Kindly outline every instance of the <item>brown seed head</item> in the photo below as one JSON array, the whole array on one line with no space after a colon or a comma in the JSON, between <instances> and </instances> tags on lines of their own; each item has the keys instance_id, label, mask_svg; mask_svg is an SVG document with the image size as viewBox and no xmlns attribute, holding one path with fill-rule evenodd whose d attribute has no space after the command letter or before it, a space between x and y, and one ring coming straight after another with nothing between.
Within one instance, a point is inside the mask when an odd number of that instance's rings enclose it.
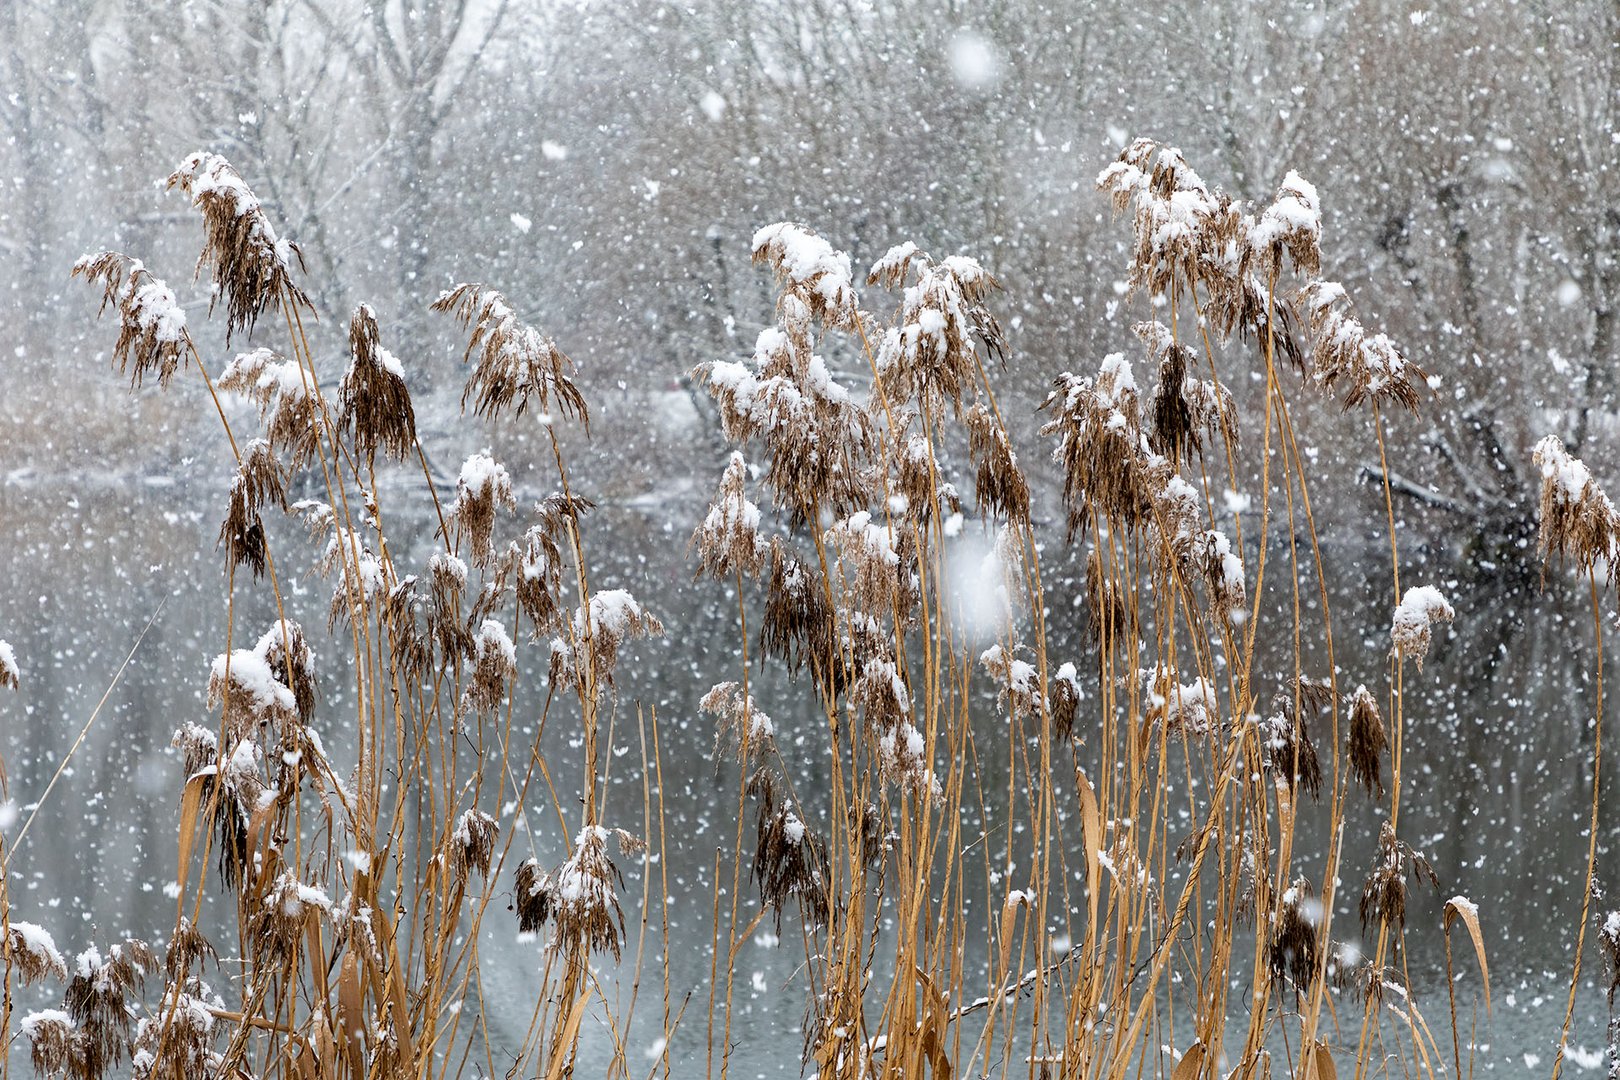
<instances>
[{"instance_id":1,"label":"brown seed head","mask_svg":"<svg viewBox=\"0 0 1620 1080\"><path fill-rule=\"evenodd\" d=\"M47 975L63 981L68 977L67 967L49 932L37 924L12 919L7 924L2 953L11 965L15 966L24 984L42 981Z\"/></svg>"},{"instance_id":2,"label":"brown seed head","mask_svg":"<svg viewBox=\"0 0 1620 1080\"><path fill-rule=\"evenodd\" d=\"M471 873L487 876L493 858L499 825L494 818L473 807L461 814L450 837L449 862L451 876L464 887Z\"/></svg>"},{"instance_id":3,"label":"brown seed head","mask_svg":"<svg viewBox=\"0 0 1620 1080\"><path fill-rule=\"evenodd\" d=\"M516 659L515 648L503 625L495 619L485 619L473 639L473 665L471 678L464 693L463 706L482 713L492 713L499 709L504 698L506 683L516 674Z\"/></svg>"},{"instance_id":4,"label":"brown seed head","mask_svg":"<svg viewBox=\"0 0 1620 1080\"><path fill-rule=\"evenodd\" d=\"M852 273L849 256L833 249L830 244L807 227L796 223L781 222L758 229L752 240L753 262L770 264L783 290L779 310L788 324L800 322L799 310L829 326L852 330L858 328L860 317L852 282Z\"/></svg>"},{"instance_id":5,"label":"brown seed head","mask_svg":"<svg viewBox=\"0 0 1620 1080\"><path fill-rule=\"evenodd\" d=\"M796 900L807 926L816 927L827 925L829 909L825 872L827 858L824 841L808 827L802 817L786 804L777 805L774 786L767 782L755 788L759 799L756 828L756 848L753 876L759 887L762 904L775 910L778 930L783 909L790 899Z\"/></svg>"},{"instance_id":6,"label":"brown seed head","mask_svg":"<svg viewBox=\"0 0 1620 1080\"><path fill-rule=\"evenodd\" d=\"M774 722L736 682L727 681L715 685L700 699L699 709L716 717L716 751L724 749L744 763L751 757L774 751L776 726Z\"/></svg>"},{"instance_id":7,"label":"brown seed head","mask_svg":"<svg viewBox=\"0 0 1620 1080\"><path fill-rule=\"evenodd\" d=\"M1402 354L1385 334L1370 334L1351 313L1344 288L1336 283L1313 280L1300 291L1300 303L1307 312L1312 334L1312 369L1316 382L1330 393L1342 386L1346 411L1364 402L1393 402L1415 411L1419 401L1418 385L1427 378L1426 373Z\"/></svg>"},{"instance_id":8,"label":"brown seed head","mask_svg":"<svg viewBox=\"0 0 1620 1080\"><path fill-rule=\"evenodd\" d=\"M698 551L698 566L694 576L709 574L718 579L726 580L739 573L754 577L762 571L770 546L759 533L760 509L746 498L747 465L741 452L733 452L718 489L703 521L693 535L691 543Z\"/></svg>"},{"instance_id":9,"label":"brown seed head","mask_svg":"<svg viewBox=\"0 0 1620 1080\"><path fill-rule=\"evenodd\" d=\"M1350 707L1350 728L1347 744L1347 754L1351 776L1363 785L1370 797L1382 797L1385 791L1381 773L1381 763L1387 740L1377 701L1364 685L1359 685L1351 700Z\"/></svg>"},{"instance_id":10,"label":"brown seed head","mask_svg":"<svg viewBox=\"0 0 1620 1080\"><path fill-rule=\"evenodd\" d=\"M965 413L964 422L969 431L970 453L977 464L976 495L981 511L1000 516L1009 523L1028 525L1030 518L1030 493L1027 482L1011 448L1006 430L982 403L976 403Z\"/></svg>"},{"instance_id":11,"label":"brown seed head","mask_svg":"<svg viewBox=\"0 0 1620 1080\"><path fill-rule=\"evenodd\" d=\"M1545 565L1554 555L1572 560L1584 573L1590 573L1601 563L1613 563L1620 552L1620 514L1581 460L1569 454L1557 436L1548 435L1534 448L1533 461L1542 474L1539 509L1540 525L1540 552Z\"/></svg>"},{"instance_id":12,"label":"brown seed head","mask_svg":"<svg viewBox=\"0 0 1620 1080\"><path fill-rule=\"evenodd\" d=\"M198 273L206 265L213 266L213 278L227 302L227 339L238 329L252 330L261 314L282 301L310 308L309 298L291 281L291 266L294 258L303 272L303 257L296 244L278 237L260 202L231 164L217 155L201 152L190 155L168 179L168 188L179 187L205 219L205 244L198 261Z\"/></svg>"},{"instance_id":13,"label":"brown seed head","mask_svg":"<svg viewBox=\"0 0 1620 1080\"><path fill-rule=\"evenodd\" d=\"M1285 177L1276 199L1255 224L1249 238L1262 272L1273 279L1281 273L1285 250L1297 274L1314 278L1320 271L1321 222L1319 201L1314 186L1291 170Z\"/></svg>"},{"instance_id":14,"label":"brown seed head","mask_svg":"<svg viewBox=\"0 0 1620 1080\"><path fill-rule=\"evenodd\" d=\"M79 259L72 268L72 276L83 276L88 282L100 281L104 287L101 312L111 303L120 315L120 330L113 357L121 372L130 375L133 386L139 386L147 373L156 373L160 386L166 388L175 371L184 363L191 346L183 310L167 285L149 273L141 262L117 252L105 251Z\"/></svg>"},{"instance_id":15,"label":"brown seed head","mask_svg":"<svg viewBox=\"0 0 1620 1080\"><path fill-rule=\"evenodd\" d=\"M463 361L470 361L475 351L480 355L461 399L464 409L470 397L478 414L494 417L514 402L519 416L533 399L542 410L551 410L553 398L565 417L578 418L589 428L589 413L583 396L572 378L573 362L557 348L551 338L519 319L504 295L479 283L461 283L441 295L431 310L450 313L472 331Z\"/></svg>"},{"instance_id":16,"label":"brown seed head","mask_svg":"<svg viewBox=\"0 0 1620 1080\"><path fill-rule=\"evenodd\" d=\"M936 264L926 256L912 253L902 260L908 273L914 262L919 268L917 283L904 291L895 326L886 332L877 354L877 373L892 401L915 407L932 422L937 422L947 402L959 413L965 393L975 385L981 361L973 343L976 337L998 356L1006 354L1003 332L983 301L999 283L974 260L964 256L951 256ZM894 278L895 250L874 268L869 282Z\"/></svg>"},{"instance_id":17,"label":"brown seed head","mask_svg":"<svg viewBox=\"0 0 1620 1080\"><path fill-rule=\"evenodd\" d=\"M414 411L400 361L380 344L377 320L369 305L361 304L352 318L350 331L351 361L339 386L340 415L339 426L351 432L356 450L364 459L371 460L379 446L398 459L402 459L417 446Z\"/></svg>"},{"instance_id":18,"label":"brown seed head","mask_svg":"<svg viewBox=\"0 0 1620 1080\"><path fill-rule=\"evenodd\" d=\"M1267 948L1267 963L1274 979L1288 978L1297 993L1308 993L1316 978L1320 954L1319 926L1321 921L1321 902L1315 897L1308 880L1299 877L1282 896L1272 926Z\"/></svg>"},{"instance_id":19,"label":"brown seed head","mask_svg":"<svg viewBox=\"0 0 1620 1080\"><path fill-rule=\"evenodd\" d=\"M516 504L510 477L506 469L486 454L479 453L471 456L463 464L457 481L457 496L449 511L450 523L454 531L458 553L464 539L468 544L468 560L473 566L486 567L492 565L496 554L493 542L493 534L498 504L515 511Z\"/></svg>"},{"instance_id":20,"label":"brown seed head","mask_svg":"<svg viewBox=\"0 0 1620 1080\"><path fill-rule=\"evenodd\" d=\"M314 460L321 435L320 408L312 376L295 361L281 360L271 350L260 348L238 355L222 371L216 384L219 389L243 394L256 402L270 444L285 458L289 469L297 470Z\"/></svg>"}]
</instances>

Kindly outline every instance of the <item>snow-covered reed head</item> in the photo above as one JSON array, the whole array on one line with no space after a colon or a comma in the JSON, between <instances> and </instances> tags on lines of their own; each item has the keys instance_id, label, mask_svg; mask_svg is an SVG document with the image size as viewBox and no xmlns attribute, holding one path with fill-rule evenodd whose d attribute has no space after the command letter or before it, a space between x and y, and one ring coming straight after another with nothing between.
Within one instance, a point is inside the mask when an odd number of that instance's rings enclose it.
<instances>
[{"instance_id":1,"label":"snow-covered reed head","mask_svg":"<svg viewBox=\"0 0 1620 1080\"><path fill-rule=\"evenodd\" d=\"M11 920L5 928L4 952L10 963L15 966L24 983L39 982L48 976L64 981L68 975L67 967L50 933L38 925L18 920Z\"/></svg>"},{"instance_id":2,"label":"snow-covered reed head","mask_svg":"<svg viewBox=\"0 0 1620 1080\"><path fill-rule=\"evenodd\" d=\"M1322 905L1307 879L1299 877L1283 892L1267 944L1267 963L1273 978L1280 980L1286 977L1300 994L1308 992L1317 975L1321 951Z\"/></svg>"},{"instance_id":3,"label":"snow-covered reed head","mask_svg":"<svg viewBox=\"0 0 1620 1080\"><path fill-rule=\"evenodd\" d=\"M1600 563L1612 563L1620 546L1620 514L1581 460L1569 454L1557 436L1549 434L1534 449L1533 460L1540 470L1542 478L1539 507L1540 525L1540 550L1544 562L1555 556L1571 559L1581 570L1590 572Z\"/></svg>"},{"instance_id":4,"label":"snow-covered reed head","mask_svg":"<svg viewBox=\"0 0 1620 1080\"><path fill-rule=\"evenodd\" d=\"M204 217L205 243L198 261L198 271L212 265L214 281L227 303L227 340L236 330L252 330L261 314L283 301L308 307L309 299L291 279L292 263L296 258L301 273L305 267L297 245L278 236L257 196L227 159L211 153L197 152L187 157L167 180L168 188L179 187Z\"/></svg>"},{"instance_id":5,"label":"snow-covered reed head","mask_svg":"<svg viewBox=\"0 0 1620 1080\"><path fill-rule=\"evenodd\" d=\"M835 617L819 568L795 555L779 537L770 540L763 623L760 632L761 648L767 654L779 657L791 672L808 665L816 688L836 692L843 684L844 664L838 648Z\"/></svg>"},{"instance_id":6,"label":"snow-covered reed head","mask_svg":"<svg viewBox=\"0 0 1620 1080\"><path fill-rule=\"evenodd\" d=\"M963 421L969 432L969 452L976 465L975 492L980 510L1010 523L1028 526L1030 518L1030 490L1005 428L998 418L982 403L975 403L964 414Z\"/></svg>"},{"instance_id":7,"label":"snow-covered reed head","mask_svg":"<svg viewBox=\"0 0 1620 1080\"><path fill-rule=\"evenodd\" d=\"M449 511L450 524L454 531L458 553L464 541L467 546L467 559L474 567L489 567L497 554L492 540L498 505L515 511L516 505L511 478L505 467L486 454L476 453L467 458L461 468L457 482L457 496Z\"/></svg>"},{"instance_id":8,"label":"snow-covered reed head","mask_svg":"<svg viewBox=\"0 0 1620 1080\"><path fill-rule=\"evenodd\" d=\"M639 636L662 636L664 625L625 589L599 590L575 610L569 629L572 644L559 637L551 642L550 678L574 683L584 696L586 666L581 664L582 654L596 684L612 684L619 648L627 638Z\"/></svg>"},{"instance_id":9,"label":"snow-covered reed head","mask_svg":"<svg viewBox=\"0 0 1620 1080\"><path fill-rule=\"evenodd\" d=\"M699 709L716 717L716 752L723 750L742 760L763 755L775 749L776 725L739 683L727 680L713 686L699 701Z\"/></svg>"},{"instance_id":10,"label":"snow-covered reed head","mask_svg":"<svg viewBox=\"0 0 1620 1080\"><path fill-rule=\"evenodd\" d=\"M622 853L641 849L641 843L626 832L588 824L578 833L571 856L552 871L542 871L534 859L526 860L517 870L515 906L521 932L536 932L549 922L554 926L551 948L581 962L592 952L609 951L616 962L620 959L624 934L623 912L616 893L623 879L608 853L608 839L616 834Z\"/></svg>"},{"instance_id":11,"label":"snow-covered reed head","mask_svg":"<svg viewBox=\"0 0 1620 1080\"><path fill-rule=\"evenodd\" d=\"M331 901L320 888L304 883L292 871L284 870L269 885L251 917L248 943L255 960L260 965L278 967L294 958L309 925L330 914Z\"/></svg>"},{"instance_id":12,"label":"snow-covered reed head","mask_svg":"<svg viewBox=\"0 0 1620 1080\"><path fill-rule=\"evenodd\" d=\"M1302 785L1313 798L1319 798L1322 782L1322 772L1319 758L1307 726L1308 714L1315 711L1310 699L1302 695L1301 708L1296 709L1293 695L1280 693L1275 696L1270 714L1259 722L1258 731L1265 768L1268 774L1283 781L1293 790Z\"/></svg>"},{"instance_id":13,"label":"snow-covered reed head","mask_svg":"<svg viewBox=\"0 0 1620 1080\"><path fill-rule=\"evenodd\" d=\"M1387 335L1370 333L1352 314L1344 288L1339 283L1312 280L1299 293L1312 331L1311 363L1314 380L1328 392L1343 392L1343 407L1348 410L1366 402L1392 402L1414 411L1419 403L1419 386L1427 377L1425 372L1402 354Z\"/></svg>"},{"instance_id":14,"label":"snow-covered reed head","mask_svg":"<svg viewBox=\"0 0 1620 1080\"><path fill-rule=\"evenodd\" d=\"M863 472L873 444L872 426L866 412L829 370L825 358L811 351L809 338L773 326L759 333L751 362L717 361L700 366L696 374L719 406L724 433L733 443L762 442L766 454L765 482L775 493L775 502L792 510L795 524L816 520L819 513L844 514L864 506L870 496Z\"/></svg>"},{"instance_id":15,"label":"snow-covered reed head","mask_svg":"<svg viewBox=\"0 0 1620 1080\"><path fill-rule=\"evenodd\" d=\"M1315 187L1291 169L1287 174L1272 205L1262 213L1250 232L1249 242L1253 247L1262 272L1274 279L1281 274L1285 251L1298 274L1313 277L1319 273L1321 257L1320 241L1322 228L1320 206Z\"/></svg>"},{"instance_id":16,"label":"snow-covered reed head","mask_svg":"<svg viewBox=\"0 0 1620 1080\"><path fill-rule=\"evenodd\" d=\"M891 249L869 272L867 283L903 287L901 304L893 327L886 332L877 354L877 371L891 401L916 406L930 420L937 421L946 402L959 411L965 395L977 384L980 362L974 339L982 340L988 352L1005 355L1003 331L983 301L999 284L978 262L966 256L952 256L936 263L910 242ZM915 270L916 284L907 284Z\"/></svg>"},{"instance_id":17,"label":"snow-covered reed head","mask_svg":"<svg viewBox=\"0 0 1620 1080\"><path fill-rule=\"evenodd\" d=\"M463 707L486 713L497 711L504 699L506 685L516 672L516 652L515 647L504 626L496 619L484 619L473 639L473 660L471 678L464 692Z\"/></svg>"},{"instance_id":18,"label":"snow-covered reed head","mask_svg":"<svg viewBox=\"0 0 1620 1080\"><path fill-rule=\"evenodd\" d=\"M750 786L757 800L755 859L752 872L759 889L762 905L774 910L778 929L783 912L789 901L796 901L806 924L811 927L827 926L831 906L827 891L827 853L824 840L804 821L794 804L781 799L769 774L761 774Z\"/></svg>"},{"instance_id":19,"label":"snow-covered reed head","mask_svg":"<svg viewBox=\"0 0 1620 1080\"><path fill-rule=\"evenodd\" d=\"M156 958L148 944L137 939L127 939L110 947L105 957L93 945L77 956L62 1003L70 1025L67 1051L69 1059L84 1070L81 1074L58 1066L53 1072L99 1078L120 1062L130 1049L131 1023L135 1013L131 1000L137 998L148 974L157 968ZM37 1060L41 1045L36 1041L34 1051Z\"/></svg>"},{"instance_id":20,"label":"snow-covered reed head","mask_svg":"<svg viewBox=\"0 0 1620 1080\"><path fill-rule=\"evenodd\" d=\"M401 460L417 446L414 411L400 361L381 344L375 312L368 304L360 304L351 319L350 336L351 360L339 386L339 426L351 434L355 450L364 459L371 459L379 448Z\"/></svg>"},{"instance_id":21,"label":"snow-covered reed head","mask_svg":"<svg viewBox=\"0 0 1620 1080\"><path fill-rule=\"evenodd\" d=\"M783 290L778 308L790 332L808 334L807 316L813 316L825 325L847 330L858 329L860 316L853 287L851 264L847 254L835 250L828 242L806 226L790 222L780 222L758 229L752 240L753 260L771 265Z\"/></svg>"},{"instance_id":22,"label":"snow-covered reed head","mask_svg":"<svg viewBox=\"0 0 1620 1080\"><path fill-rule=\"evenodd\" d=\"M545 413L551 411L553 400L565 417L577 417L589 427L589 413L583 396L570 376L575 366L547 334L519 320L510 303L501 293L480 283L459 283L440 296L431 306L435 312L450 313L471 332L463 362L470 361L476 350L478 358L462 397L462 405L473 399L477 415L494 417L513 404L520 417L533 400Z\"/></svg>"},{"instance_id":23,"label":"snow-covered reed head","mask_svg":"<svg viewBox=\"0 0 1620 1080\"><path fill-rule=\"evenodd\" d=\"M191 346L184 313L170 287L147 271L141 261L115 251L103 251L77 260L71 275L102 283L104 290L100 311L104 312L109 304L117 309L120 320L119 335L114 348L114 360L120 371L130 376L132 385L139 386L147 374L155 374L161 386L166 387L176 370L185 362Z\"/></svg>"},{"instance_id":24,"label":"snow-covered reed head","mask_svg":"<svg viewBox=\"0 0 1620 1080\"><path fill-rule=\"evenodd\" d=\"M1450 622L1454 617L1454 609L1434 586L1415 586L1407 589L1393 616L1391 633L1392 655L1415 661L1420 670L1431 644L1432 626L1438 622Z\"/></svg>"},{"instance_id":25,"label":"snow-covered reed head","mask_svg":"<svg viewBox=\"0 0 1620 1080\"><path fill-rule=\"evenodd\" d=\"M297 698L292 689L278 677L270 662L271 650L276 650L286 672L285 656L280 653L282 631L272 630L252 649L239 649L217 656L211 665L206 698L210 707L222 708L225 730L239 736L252 736L266 726L279 730L281 726L298 720ZM297 671L306 661L300 658L294 661Z\"/></svg>"},{"instance_id":26,"label":"snow-covered reed head","mask_svg":"<svg viewBox=\"0 0 1620 1080\"><path fill-rule=\"evenodd\" d=\"M760 573L770 550L768 542L759 534L761 514L758 506L746 498L747 465L741 452L733 452L707 512L691 539L698 556L697 577L707 573L721 580L740 573L753 578Z\"/></svg>"},{"instance_id":27,"label":"snow-covered reed head","mask_svg":"<svg viewBox=\"0 0 1620 1080\"><path fill-rule=\"evenodd\" d=\"M1415 879L1427 879L1433 888L1439 889L1439 880L1426 858L1404 841L1398 840L1394 827L1386 820L1381 827L1377 852L1373 866L1365 882L1359 905L1359 913L1364 929L1384 923L1396 928L1404 926L1407 896L1406 881L1408 874Z\"/></svg>"},{"instance_id":28,"label":"snow-covered reed head","mask_svg":"<svg viewBox=\"0 0 1620 1080\"><path fill-rule=\"evenodd\" d=\"M317 684L314 671L314 652L301 626L296 622L289 620L278 620L261 638L253 651L263 658L275 680L292 691L298 719L307 725L312 718L317 695Z\"/></svg>"},{"instance_id":29,"label":"snow-covered reed head","mask_svg":"<svg viewBox=\"0 0 1620 1080\"><path fill-rule=\"evenodd\" d=\"M1122 352L1105 356L1096 379L1062 373L1040 407L1053 417L1040 428L1041 434L1058 437L1052 460L1062 467L1070 538L1086 527L1094 511L1107 520L1135 528L1151 519L1154 492L1161 489L1172 473L1168 461L1150 451L1142 428L1138 392L1132 371Z\"/></svg>"},{"instance_id":30,"label":"snow-covered reed head","mask_svg":"<svg viewBox=\"0 0 1620 1080\"><path fill-rule=\"evenodd\" d=\"M499 832L498 822L492 816L475 808L470 808L461 814L449 838L448 863L452 879L464 887L472 874L487 876L494 857L496 840Z\"/></svg>"},{"instance_id":31,"label":"snow-covered reed head","mask_svg":"<svg viewBox=\"0 0 1620 1080\"><path fill-rule=\"evenodd\" d=\"M556 492L540 502L535 509L535 521L518 540L512 541L497 560L493 586L499 591L511 585L520 611L530 619L535 637L561 630L565 617L562 602L562 573L564 569L564 549L578 529L579 518L594 507L594 503L579 496Z\"/></svg>"},{"instance_id":32,"label":"snow-covered reed head","mask_svg":"<svg viewBox=\"0 0 1620 1080\"><path fill-rule=\"evenodd\" d=\"M0 639L0 688L8 688L14 690L20 689L21 681L21 673L14 649L7 641Z\"/></svg>"},{"instance_id":33,"label":"snow-covered reed head","mask_svg":"<svg viewBox=\"0 0 1620 1080\"><path fill-rule=\"evenodd\" d=\"M222 371L217 381L218 389L244 394L255 402L265 429L265 437L290 469L296 470L314 460L321 435L321 412L312 377L297 361L283 359L267 348L256 348L235 357Z\"/></svg>"},{"instance_id":34,"label":"snow-covered reed head","mask_svg":"<svg viewBox=\"0 0 1620 1080\"><path fill-rule=\"evenodd\" d=\"M1212 440L1218 435L1235 451L1239 440L1236 405L1230 392L1214 380L1202 380L1195 375L1197 359L1190 349L1176 341L1169 328L1156 321L1137 323L1133 329L1148 347L1150 360L1157 361L1159 378L1147 409L1147 438L1153 451L1173 461L1183 457L1190 465L1202 450L1205 434Z\"/></svg>"},{"instance_id":35,"label":"snow-covered reed head","mask_svg":"<svg viewBox=\"0 0 1620 1080\"><path fill-rule=\"evenodd\" d=\"M879 525L870 512L863 510L836 522L824 532L823 540L838 558L832 572L836 594L846 601L847 609L858 616L877 617L892 615L903 622L911 616L918 599L918 581L916 571L916 544L913 530L892 525Z\"/></svg>"}]
</instances>

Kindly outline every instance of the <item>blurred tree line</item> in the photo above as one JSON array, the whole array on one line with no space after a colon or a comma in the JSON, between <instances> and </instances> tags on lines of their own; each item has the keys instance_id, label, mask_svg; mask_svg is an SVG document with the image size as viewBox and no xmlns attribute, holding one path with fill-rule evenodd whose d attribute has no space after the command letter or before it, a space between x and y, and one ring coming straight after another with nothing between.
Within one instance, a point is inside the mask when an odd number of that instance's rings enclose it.
<instances>
[{"instance_id":1,"label":"blurred tree line","mask_svg":"<svg viewBox=\"0 0 1620 1080\"><path fill-rule=\"evenodd\" d=\"M1106 351L1142 354L1128 327L1150 313L1121 291L1128 231L1093 188L1095 175L1137 134L1177 144L1211 184L1264 206L1290 167L1317 185L1339 277L1363 314L1436 378L1420 415L1392 419L1403 508L1427 534L1457 536L1517 562L1534 493L1528 447L1556 431L1598 467L1614 460L1620 217L1620 2L1492 0L1427 8L1389 1L1157 5L1029 0L629 0L611 4L514 0L4 0L0 19L0 319L9 332L0 368L5 470L52 460L85 464L145 443L146 424L210 427L185 396L130 405L104 359L112 338L92 321L95 297L66 280L74 258L104 246L130 251L189 297L198 324L208 298L190 279L198 232L187 207L159 181L193 148L229 156L303 249L333 379L342 366L347 314L362 300L377 308L386 344L406 361L427 436L461 454L489 437L456 413L459 350L426 305L454 280L486 280L513 297L577 362L594 409L598 494L620 499L709 485L722 460L714 425L682 380L699 361L746 355L770 315L767 274L748 265L753 230L780 218L806 222L864 266L908 238L934 254L971 253L1006 286L995 304L1011 346L999 386L1010 416L1025 416L1024 462L1039 480L1047 470L1030 409L1059 370L1092 371ZM1367 420L1313 404L1307 441L1344 465L1326 511L1360 517L1377 496L1362 489ZM1224 374L1258 421L1258 363L1233 355ZM827 345L834 370L859 383L866 358L844 341ZM215 370L247 342L203 334ZM44 403L79 411L77 425L39 424ZM884 316L895 299L870 289L864 304Z\"/></svg>"}]
</instances>

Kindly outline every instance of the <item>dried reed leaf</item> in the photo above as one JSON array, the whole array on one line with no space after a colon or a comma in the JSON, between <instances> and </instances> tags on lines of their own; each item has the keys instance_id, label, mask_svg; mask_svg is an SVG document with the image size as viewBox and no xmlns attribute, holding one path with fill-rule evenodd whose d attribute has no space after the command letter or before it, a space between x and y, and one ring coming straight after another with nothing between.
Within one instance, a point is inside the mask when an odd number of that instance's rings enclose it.
<instances>
[{"instance_id":1,"label":"dried reed leaf","mask_svg":"<svg viewBox=\"0 0 1620 1080\"><path fill-rule=\"evenodd\" d=\"M177 890L181 897L185 897L191 864L190 859L195 844L202 802L214 778L212 775L199 773L188 778L183 791L179 822L179 850L177 866Z\"/></svg>"},{"instance_id":2,"label":"dried reed leaf","mask_svg":"<svg viewBox=\"0 0 1620 1080\"><path fill-rule=\"evenodd\" d=\"M1172 1075L1171 1080L1198 1080L1202 1070L1203 1064L1207 1051L1203 1042L1199 1040L1193 1043L1183 1055Z\"/></svg>"},{"instance_id":3,"label":"dried reed leaf","mask_svg":"<svg viewBox=\"0 0 1620 1080\"><path fill-rule=\"evenodd\" d=\"M1308 1080L1337 1080L1337 1071L1328 1046L1325 1041L1317 1040L1313 1045L1309 1058L1308 1071Z\"/></svg>"},{"instance_id":4,"label":"dried reed leaf","mask_svg":"<svg viewBox=\"0 0 1620 1080\"><path fill-rule=\"evenodd\" d=\"M351 1077L365 1077L366 1045L368 1041L369 1023L364 1003L364 996L357 957L352 947L345 952L339 971L336 1019L336 1041L347 1060Z\"/></svg>"},{"instance_id":5,"label":"dried reed leaf","mask_svg":"<svg viewBox=\"0 0 1620 1080\"><path fill-rule=\"evenodd\" d=\"M592 990L587 989L578 996L570 1008L553 1044L556 1049L547 1069L546 1080L558 1080L571 1073L571 1063L573 1059L573 1050Z\"/></svg>"},{"instance_id":6,"label":"dried reed leaf","mask_svg":"<svg viewBox=\"0 0 1620 1080\"><path fill-rule=\"evenodd\" d=\"M1460 920L1467 930L1472 941L1481 971L1483 981L1488 1015L1491 1011L1490 981L1487 957L1477 906L1465 897L1459 895L1448 900L1444 905L1443 918L1443 930L1448 939L1454 922Z\"/></svg>"}]
</instances>

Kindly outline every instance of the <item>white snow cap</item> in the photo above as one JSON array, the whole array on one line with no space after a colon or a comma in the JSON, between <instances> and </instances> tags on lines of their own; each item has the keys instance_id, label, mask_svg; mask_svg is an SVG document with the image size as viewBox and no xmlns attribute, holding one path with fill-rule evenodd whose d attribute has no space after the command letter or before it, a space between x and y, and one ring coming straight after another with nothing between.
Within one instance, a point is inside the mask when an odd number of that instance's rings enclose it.
<instances>
[{"instance_id":1,"label":"white snow cap","mask_svg":"<svg viewBox=\"0 0 1620 1080\"><path fill-rule=\"evenodd\" d=\"M0 639L0 686L10 686L15 688L20 684L21 674L13 648L7 641Z\"/></svg>"},{"instance_id":2,"label":"white snow cap","mask_svg":"<svg viewBox=\"0 0 1620 1080\"><path fill-rule=\"evenodd\" d=\"M1436 587L1424 585L1409 588L1394 613L1392 624L1392 651L1401 657L1415 659L1420 669L1429 647L1432 623L1440 621L1452 621L1455 611Z\"/></svg>"}]
</instances>

